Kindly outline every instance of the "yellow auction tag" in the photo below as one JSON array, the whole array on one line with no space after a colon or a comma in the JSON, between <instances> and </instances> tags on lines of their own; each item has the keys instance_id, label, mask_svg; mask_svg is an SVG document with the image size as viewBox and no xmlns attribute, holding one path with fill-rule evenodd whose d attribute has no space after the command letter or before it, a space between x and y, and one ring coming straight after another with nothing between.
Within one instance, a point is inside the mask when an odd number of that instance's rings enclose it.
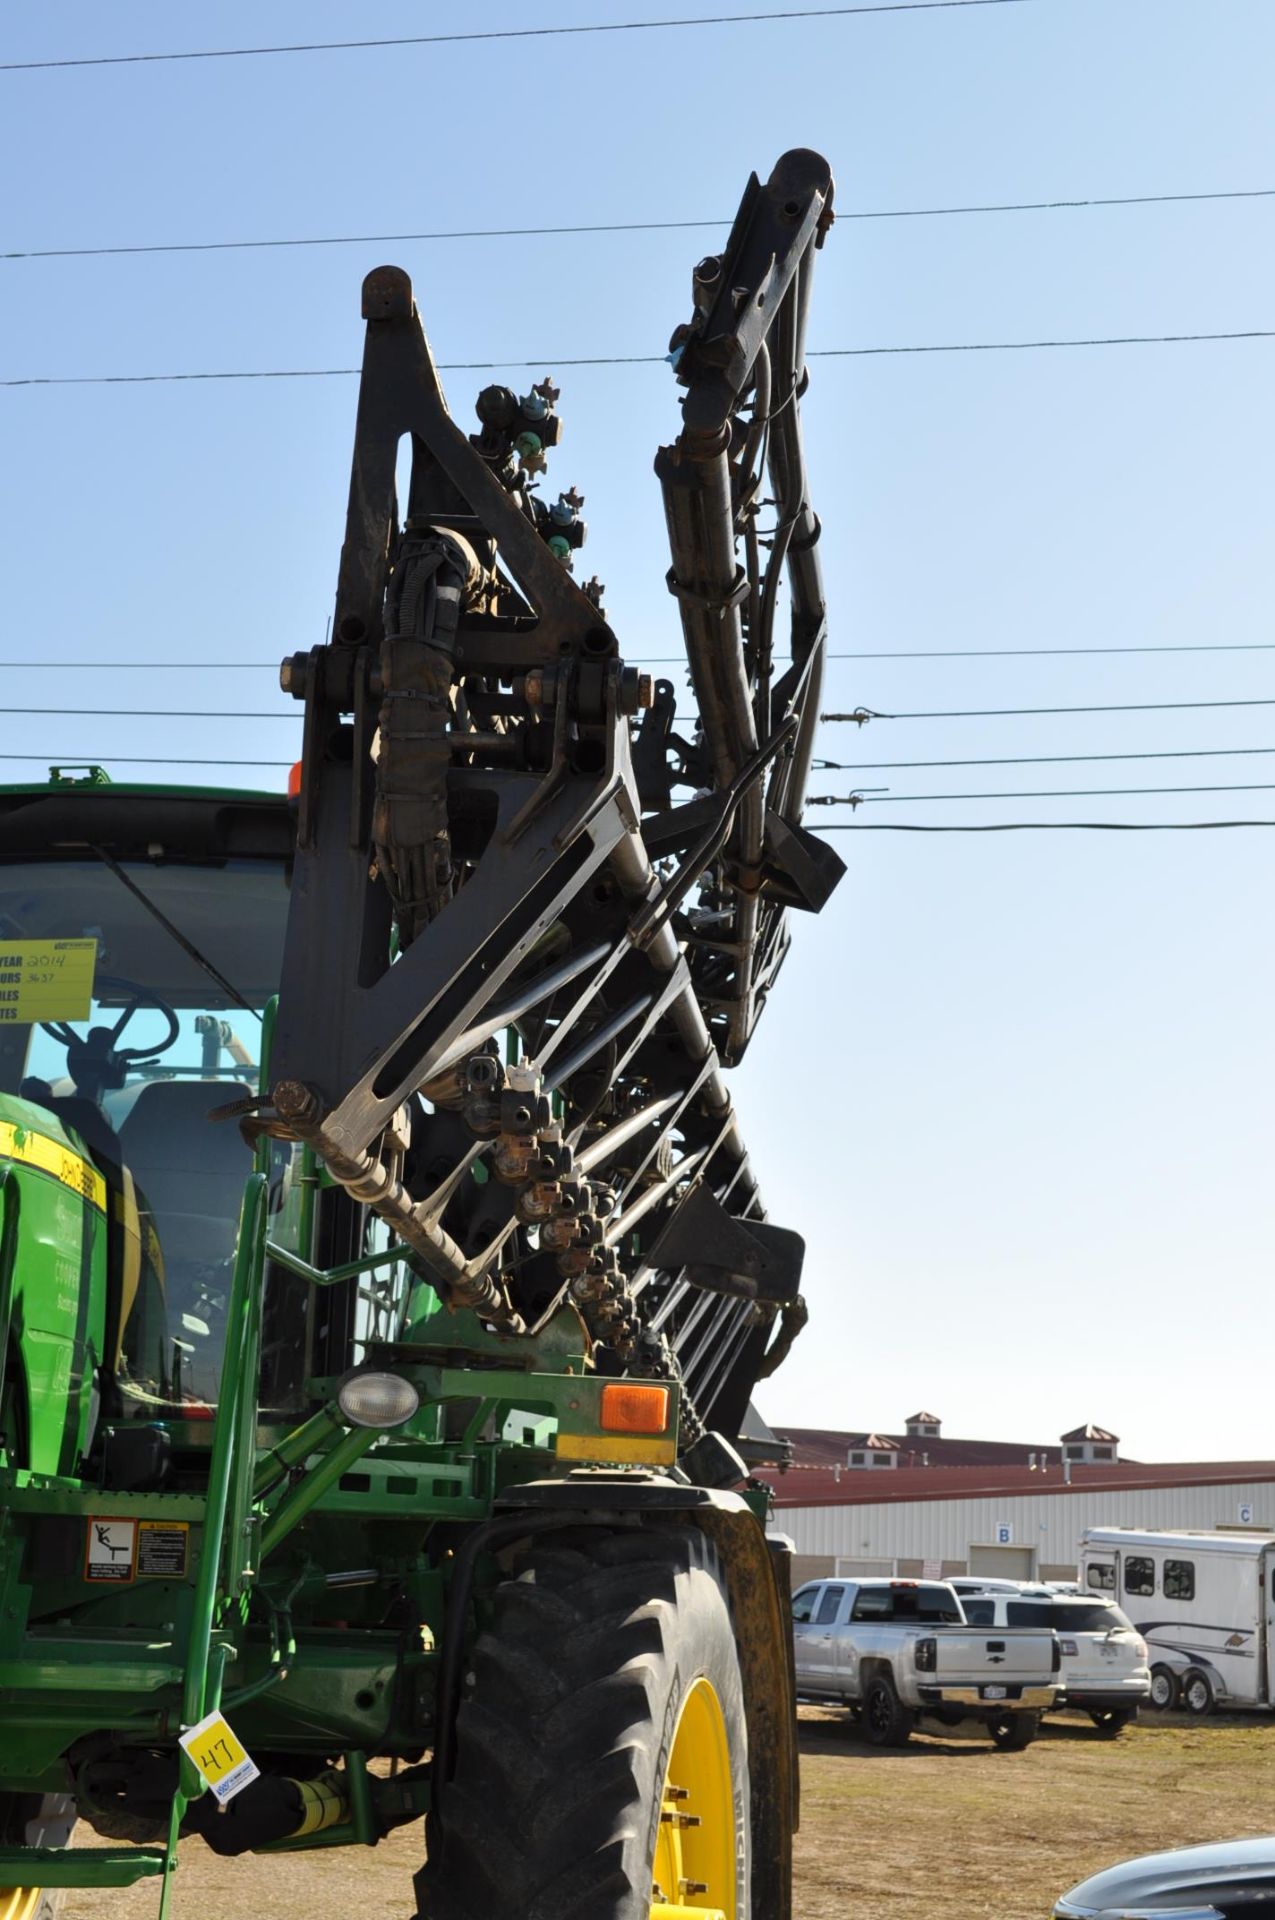
<instances>
[{"instance_id":1,"label":"yellow auction tag","mask_svg":"<svg viewBox=\"0 0 1275 1920\"><path fill-rule=\"evenodd\" d=\"M201 1776L218 1801L223 1805L259 1776L259 1770L221 1713L214 1711L180 1736L180 1744L193 1761Z\"/></svg>"},{"instance_id":2,"label":"yellow auction tag","mask_svg":"<svg viewBox=\"0 0 1275 1920\"><path fill-rule=\"evenodd\" d=\"M53 1020L74 1021L86 1019L90 1014L97 949L96 938L0 941L0 1024L28 1024Z\"/></svg>"}]
</instances>

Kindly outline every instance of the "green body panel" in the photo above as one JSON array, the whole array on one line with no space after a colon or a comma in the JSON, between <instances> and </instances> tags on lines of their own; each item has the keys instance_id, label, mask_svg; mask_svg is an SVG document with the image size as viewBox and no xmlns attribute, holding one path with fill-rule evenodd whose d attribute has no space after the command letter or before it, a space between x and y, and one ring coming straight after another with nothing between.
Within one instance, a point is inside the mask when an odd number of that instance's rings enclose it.
<instances>
[{"instance_id":1,"label":"green body panel","mask_svg":"<svg viewBox=\"0 0 1275 1920\"><path fill-rule=\"evenodd\" d=\"M9 1350L11 1366L16 1364L29 1470L50 1477L73 1478L89 1437L94 1370L101 1361L105 1326L107 1259L107 1216L101 1209L47 1170L6 1152L7 1130L0 1137L0 1209L0 1358ZM28 1101L0 1093L0 1122L15 1129L18 1150L34 1137L82 1160L84 1147L52 1114Z\"/></svg>"},{"instance_id":2,"label":"green body panel","mask_svg":"<svg viewBox=\"0 0 1275 1920\"><path fill-rule=\"evenodd\" d=\"M90 1482L95 1370L105 1363L118 1193L107 1192L110 1216L47 1171L0 1157L0 1320L24 1404L22 1454L0 1453L0 1794L67 1791L73 1783L68 1750L90 1734L174 1755L178 1733L220 1705L250 1752L315 1760L342 1754L352 1804L349 1821L288 1847L374 1841L367 1761L378 1756L416 1757L432 1746L439 1646L447 1624L456 1549L508 1488L568 1470L554 1455L555 1435L599 1436L603 1381L589 1367L582 1324L573 1307L560 1309L536 1334L515 1339L488 1331L471 1312L448 1313L398 1250L372 1237L366 1254L326 1270L316 1264L326 1175L303 1153L281 1188L269 1141L259 1148L240 1220L216 1407L199 1420L171 1406L164 1418L173 1459L172 1491L119 1493ZM259 1396L266 1273L282 1271L310 1302L343 1285L391 1305L359 1339L365 1364L412 1380L420 1411L390 1434L351 1426L338 1411L336 1378L307 1380L303 1405L284 1426L263 1420ZM0 1883L117 1886L156 1872L169 1884L182 1812L203 1785L183 1756L167 1847L76 1850L51 1862L14 1848L0 1856ZM157 1524L185 1539L182 1567L100 1583L87 1577L87 1548L95 1521ZM76 1155L85 1148L44 1109L0 1093L0 1121L34 1130ZM85 787L85 809L98 793L166 799L245 800L204 788ZM480 1556L475 1572L474 1621L501 1569ZM409 1812L428 1806L428 1782L417 1778L402 1788ZM267 1085L271 1009L261 1032L262 1082ZM668 1436L676 1436L678 1389L670 1385Z\"/></svg>"}]
</instances>

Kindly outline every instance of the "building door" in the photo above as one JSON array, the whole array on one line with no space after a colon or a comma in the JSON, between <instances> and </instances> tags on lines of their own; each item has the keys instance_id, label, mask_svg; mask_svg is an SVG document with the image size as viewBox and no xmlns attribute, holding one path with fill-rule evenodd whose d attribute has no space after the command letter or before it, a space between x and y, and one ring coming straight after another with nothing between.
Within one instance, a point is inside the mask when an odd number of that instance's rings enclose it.
<instances>
[{"instance_id":1,"label":"building door","mask_svg":"<svg viewBox=\"0 0 1275 1920\"><path fill-rule=\"evenodd\" d=\"M968 1549L968 1574L1028 1581L1035 1577L1035 1549L1025 1546L999 1546L971 1544Z\"/></svg>"}]
</instances>

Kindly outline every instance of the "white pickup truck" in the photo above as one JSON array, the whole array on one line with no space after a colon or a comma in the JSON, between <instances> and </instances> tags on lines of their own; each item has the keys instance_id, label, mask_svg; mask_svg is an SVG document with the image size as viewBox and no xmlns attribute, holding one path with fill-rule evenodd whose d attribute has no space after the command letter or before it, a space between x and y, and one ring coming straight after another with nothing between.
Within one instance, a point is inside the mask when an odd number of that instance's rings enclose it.
<instances>
[{"instance_id":1,"label":"white pickup truck","mask_svg":"<svg viewBox=\"0 0 1275 1920\"><path fill-rule=\"evenodd\" d=\"M1059 1689L1060 1647L1054 1631L1033 1627L978 1628L968 1624L959 1598L946 1582L846 1578L808 1583L794 1594L792 1604L797 1693L802 1701L847 1706L859 1720L865 1737L878 1746L904 1745L919 1717L929 1715L949 1725L969 1716L983 1720L998 1748L1021 1750L1036 1736L1041 1712L1053 1706Z\"/></svg>"}]
</instances>

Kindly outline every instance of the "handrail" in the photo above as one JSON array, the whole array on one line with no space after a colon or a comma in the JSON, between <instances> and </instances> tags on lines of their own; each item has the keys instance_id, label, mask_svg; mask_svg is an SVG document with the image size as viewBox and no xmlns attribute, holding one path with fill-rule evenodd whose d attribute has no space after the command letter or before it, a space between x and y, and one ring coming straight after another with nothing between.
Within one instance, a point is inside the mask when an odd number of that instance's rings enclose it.
<instances>
[{"instance_id":1,"label":"handrail","mask_svg":"<svg viewBox=\"0 0 1275 1920\"><path fill-rule=\"evenodd\" d=\"M211 1648L213 1618L217 1602L233 1470L251 1476L253 1460L234 1459L241 1397L251 1392L255 1401L256 1383L248 1378L243 1367L251 1346L251 1328L260 1311L268 1182L265 1173L255 1171L247 1180L241 1214L228 1311L222 1379L212 1436L201 1555L190 1619L182 1697L182 1726L191 1727L219 1705L225 1661L225 1648ZM180 1826L187 1806L203 1789L193 1762L181 1751L177 1786L171 1809L159 1920L167 1920Z\"/></svg>"}]
</instances>

